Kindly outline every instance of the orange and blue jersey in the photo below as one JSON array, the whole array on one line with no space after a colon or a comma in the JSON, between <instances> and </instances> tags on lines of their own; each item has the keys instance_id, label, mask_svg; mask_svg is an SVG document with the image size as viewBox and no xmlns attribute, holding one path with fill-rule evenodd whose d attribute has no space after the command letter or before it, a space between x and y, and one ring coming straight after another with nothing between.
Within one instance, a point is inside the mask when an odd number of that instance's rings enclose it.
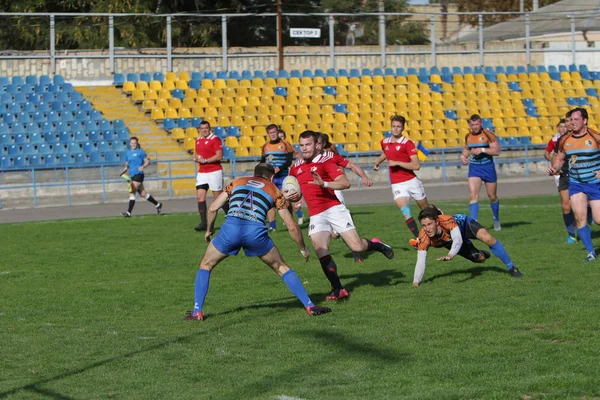
<instances>
[{"instance_id":1,"label":"orange and blue jersey","mask_svg":"<svg viewBox=\"0 0 600 400\"><path fill-rule=\"evenodd\" d=\"M260 177L241 177L235 179L224 189L227 193L229 197L229 210L227 214L227 221L231 217L247 221L255 222L263 227L267 219L267 213L271 208L282 209L287 207L287 203L283 195L271 181Z\"/></svg>"},{"instance_id":2,"label":"orange and blue jersey","mask_svg":"<svg viewBox=\"0 0 600 400\"><path fill-rule=\"evenodd\" d=\"M439 248L440 247L449 247L452 243L452 238L450 232L459 225L451 215L439 215L438 220L440 228L440 232L433 237L428 236L424 228L421 229L418 238L418 250L427 251L431 247Z\"/></svg>"},{"instance_id":3,"label":"orange and blue jersey","mask_svg":"<svg viewBox=\"0 0 600 400\"><path fill-rule=\"evenodd\" d=\"M576 136L572 133L568 133L564 135L559 139L557 147L559 151L564 151L566 158L565 162L568 163L569 177L569 181L574 183L591 184L595 184L600 183L600 179L596 177L595 171L600 170L600 133L588 128L583 135Z\"/></svg>"},{"instance_id":4,"label":"orange and blue jersey","mask_svg":"<svg viewBox=\"0 0 600 400\"><path fill-rule=\"evenodd\" d=\"M293 147L286 141L282 139L278 139L278 140L267 143L263 145L261 162L265 162L270 164L281 170L276 174L276 177L284 177L288 175L289 169L292 163L294 151Z\"/></svg>"},{"instance_id":5,"label":"orange and blue jersey","mask_svg":"<svg viewBox=\"0 0 600 400\"><path fill-rule=\"evenodd\" d=\"M466 135L465 140L465 147L469 149L476 148L489 148L491 143L497 142L497 138L494 133L486 129L482 129L480 133L476 134L471 131ZM493 163L493 156L487 153L481 153L471 157L470 164L474 164L478 165L489 164Z\"/></svg>"}]
</instances>

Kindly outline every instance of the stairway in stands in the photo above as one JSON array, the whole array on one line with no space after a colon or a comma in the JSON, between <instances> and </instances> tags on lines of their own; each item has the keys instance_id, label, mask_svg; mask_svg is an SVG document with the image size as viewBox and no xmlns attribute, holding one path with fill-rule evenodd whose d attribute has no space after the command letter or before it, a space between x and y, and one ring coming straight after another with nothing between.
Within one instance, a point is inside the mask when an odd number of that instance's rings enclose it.
<instances>
[{"instance_id":1,"label":"stairway in stands","mask_svg":"<svg viewBox=\"0 0 600 400\"><path fill-rule=\"evenodd\" d=\"M160 174L165 177L169 174L168 163L159 161L174 160L191 160L191 156L180 146L169 137L166 131L159 126L127 97L123 94L122 90L112 86L82 86L76 88L96 109L102 112L104 118L111 120L120 119L124 121L130 132L130 136L135 136L139 138L140 143L152 161L158 161L157 167ZM171 164L171 175L173 179L173 190L175 195L190 194L195 193L195 178L176 179L179 177L195 175L195 165L190 162L177 162Z\"/></svg>"}]
</instances>

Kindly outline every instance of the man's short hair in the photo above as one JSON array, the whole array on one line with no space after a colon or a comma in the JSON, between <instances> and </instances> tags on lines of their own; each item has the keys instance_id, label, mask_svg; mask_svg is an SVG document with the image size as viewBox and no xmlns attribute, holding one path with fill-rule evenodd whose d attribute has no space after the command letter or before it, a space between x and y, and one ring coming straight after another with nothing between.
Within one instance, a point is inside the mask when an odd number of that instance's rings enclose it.
<instances>
[{"instance_id":1,"label":"man's short hair","mask_svg":"<svg viewBox=\"0 0 600 400\"><path fill-rule=\"evenodd\" d=\"M557 127L561 124L562 124L566 123L566 119L565 118L561 118L563 119L560 119L557 125Z\"/></svg>"},{"instance_id":2,"label":"man's short hair","mask_svg":"<svg viewBox=\"0 0 600 400\"><path fill-rule=\"evenodd\" d=\"M273 165L266 163L260 163L255 167L254 172L254 176L263 178L268 180L272 179L271 178L275 173L275 171Z\"/></svg>"},{"instance_id":3,"label":"man's short hair","mask_svg":"<svg viewBox=\"0 0 600 400\"><path fill-rule=\"evenodd\" d=\"M434 220L438 219L438 215L440 215L440 211L439 210L435 205L431 204L425 208L421 210L418 216L418 220L421 221L424 219L428 218Z\"/></svg>"},{"instance_id":4,"label":"man's short hair","mask_svg":"<svg viewBox=\"0 0 600 400\"><path fill-rule=\"evenodd\" d=\"M571 115L576 112L580 112L583 119L589 119L588 117L588 113L586 109L581 107L576 107L578 108L575 108L570 111L571 113Z\"/></svg>"},{"instance_id":5,"label":"man's short hair","mask_svg":"<svg viewBox=\"0 0 600 400\"><path fill-rule=\"evenodd\" d=\"M566 118L571 118L571 117L573 110L570 110L566 112L565 117Z\"/></svg>"},{"instance_id":6,"label":"man's short hair","mask_svg":"<svg viewBox=\"0 0 600 400\"><path fill-rule=\"evenodd\" d=\"M476 114L474 114L470 116L469 121L475 122L477 121L481 121L481 119L480 115Z\"/></svg>"},{"instance_id":7,"label":"man's short hair","mask_svg":"<svg viewBox=\"0 0 600 400\"><path fill-rule=\"evenodd\" d=\"M282 134L284 139L288 136L287 135L286 132L282 129L279 128L278 130L278 134Z\"/></svg>"},{"instance_id":8,"label":"man's short hair","mask_svg":"<svg viewBox=\"0 0 600 400\"><path fill-rule=\"evenodd\" d=\"M272 129L277 129L275 130L279 131L279 129L278 125L274 124L271 124L266 127L266 132L267 132Z\"/></svg>"},{"instance_id":9,"label":"man's short hair","mask_svg":"<svg viewBox=\"0 0 600 400\"><path fill-rule=\"evenodd\" d=\"M209 122L204 120L204 121L201 122L199 126L208 125L208 127L210 130L211 126Z\"/></svg>"},{"instance_id":10,"label":"man's short hair","mask_svg":"<svg viewBox=\"0 0 600 400\"><path fill-rule=\"evenodd\" d=\"M406 124L406 120L405 117L399 115L395 115L391 117L391 122L399 122L404 125Z\"/></svg>"},{"instance_id":11,"label":"man's short hair","mask_svg":"<svg viewBox=\"0 0 600 400\"><path fill-rule=\"evenodd\" d=\"M299 136L299 139L302 139L313 138L314 142L317 143L319 137L319 133L309 130L305 130L307 131L303 131Z\"/></svg>"}]
</instances>

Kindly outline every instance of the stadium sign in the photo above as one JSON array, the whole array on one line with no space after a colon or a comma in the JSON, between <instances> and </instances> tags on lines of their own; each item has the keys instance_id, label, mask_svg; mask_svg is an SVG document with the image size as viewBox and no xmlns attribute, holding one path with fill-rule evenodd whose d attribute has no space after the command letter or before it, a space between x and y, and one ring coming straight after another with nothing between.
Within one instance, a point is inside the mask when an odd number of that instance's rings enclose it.
<instances>
[{"instance_id":1,"label":"stadium sign","mask_svg":"<svg viewBox=\"0 0 600 400\"><path fill-rule=\"evenodd\" d=\"M290 37L295 38L320 38L321 36L321 29L315 28L290 28Z\"/></svg>"}]
</instances>

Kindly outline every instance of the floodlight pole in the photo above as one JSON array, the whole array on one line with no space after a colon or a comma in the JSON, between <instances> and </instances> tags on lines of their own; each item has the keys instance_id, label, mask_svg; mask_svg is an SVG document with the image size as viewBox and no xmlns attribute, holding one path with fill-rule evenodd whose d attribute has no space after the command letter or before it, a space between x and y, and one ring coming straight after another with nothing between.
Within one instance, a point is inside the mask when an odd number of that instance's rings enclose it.
<instances>
[{"instance_id":1,"label":"floodlight pole","mask_svg":"<svg viewBox=\"0 0 600 400\"><path fill-rule=\"evenodd\" d=\"M283 50L282 29L282 15L281 0L277 0L277 38L278 60L278 66L279 70L283 70L284 68Z\"/></svg>"}]
</instances>

